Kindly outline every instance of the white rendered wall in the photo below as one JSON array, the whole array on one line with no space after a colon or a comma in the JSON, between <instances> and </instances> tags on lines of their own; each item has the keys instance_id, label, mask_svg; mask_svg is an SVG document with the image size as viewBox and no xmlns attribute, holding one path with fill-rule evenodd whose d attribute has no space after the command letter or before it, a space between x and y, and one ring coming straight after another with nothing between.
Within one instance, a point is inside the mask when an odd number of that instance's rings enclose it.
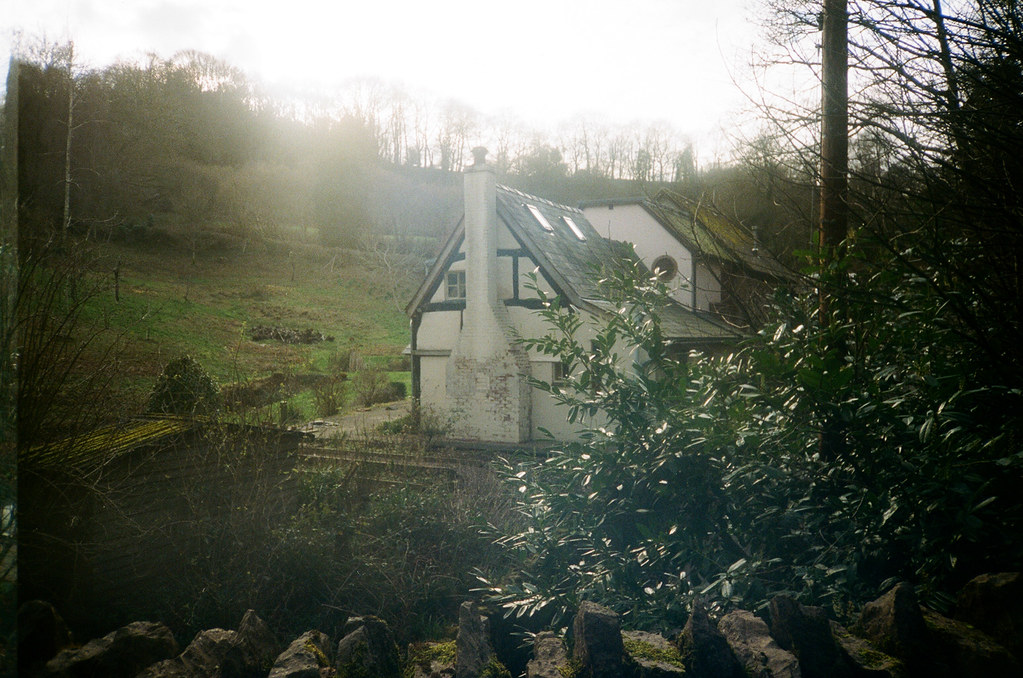
<instances>
[{"instance_id":1,"label":"white rendered wall","mask_svg":"<svg viewBox=\"0 0 1023 678\"><path fill-rule=\"evenodd\" d=\"M496 210L496 181L493 169L485 164L468 168L464 174L464 242L466 281L466 301L461 324L445 366L445 408L450 417L450 432L453 437L474 440L516 443L528 440L531 432L531 389L527 380L530 369L525 351L515 340L514 328L502 298L501 274L510 279L511 269L497 262L501 239ZM506 282L505 290L510 292L510 282Z\"/></svg>"},{"instance_id":2,"label":"white rendered wall","mask_svg":"<svg viewBox=\"0 0 1023 678\"><path fill-rule=\"evenodd\" d=\"M697 263L695 268L696 276L696 309L704 311L710 311L712 304L720 303L722 295L719 274L717 267L713 269L701 263Z\"/></svg>"},{"instance_id":3,"label":"white rendered wall","mask_svg":"<svg viewBox=\"0 0 1023 678\"><path fill-rule=\"evenodd\" d=\"M612 207L606 206L591 206L583 209L584 215L602 236L615 240L633 244L637 255L646 266L651 269L654 261L661 256L671 256L678 265L678 275L669 284L673 298L691 309L695 303L692 285L693 275L693 259L691 253L641 206L636 204L619 205Z\"/></svg>"}]
</instances>

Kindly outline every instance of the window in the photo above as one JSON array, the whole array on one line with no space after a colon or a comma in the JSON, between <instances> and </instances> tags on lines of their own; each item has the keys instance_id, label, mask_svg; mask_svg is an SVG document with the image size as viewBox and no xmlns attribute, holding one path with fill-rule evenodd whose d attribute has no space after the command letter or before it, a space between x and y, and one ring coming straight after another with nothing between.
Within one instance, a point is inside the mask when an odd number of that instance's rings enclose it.
<instances>
[{"instance_id":1,"label":"window","mask_svg":"<svg viewBox=\"0 0 1023 678\"><path fill-rule=\"evenodd\" d=\"M576 236L578 240L585 241L586 239L585 235L583 234L581 230L571 217L567 216L563 216L562 218Z\"/></svg>"},{"instance_id":2,"label":"window","mask_svg":"<svg viewBox=\"0 0 1023 678\"><path fill-rule=\"evenodd\" d=\"M652 267L653 273L663 282L669 282L675 278L678 272L678 266L676 261L670 256L664 255L655 260Z\"/></svg>"},{"instance_id":3,"label":"window","mask_svg":"<svg viewBox=\"0 0 1023 678\"><path fill-rule=\"evenodd\" d=\"M561 361L553 363L553 372L552 385L561 386L565 384L570 374L570 369L567 363Z\"/></svg>"},{"instance_id":4,"label":"window","mask_svg":"<svg viewBox=\"0 0 1023 678\"><path fill-rule=\"evenodd\" d=\"M465 299L466 295L466 283L464 271L449 271L446 277L446 299L450 300Z\"/></svg>"},{"instance_id":5,"label":"window","mask_svg":"<svg viewBox=\"0 0 1023 678\"><path fill-rule=\"evenodd\" d=\"M530 204L526 204L526 206L533 216L543 229L549 232L554 232L553 228L546 218L535 205Z\"/></svg>"}]
</instances>

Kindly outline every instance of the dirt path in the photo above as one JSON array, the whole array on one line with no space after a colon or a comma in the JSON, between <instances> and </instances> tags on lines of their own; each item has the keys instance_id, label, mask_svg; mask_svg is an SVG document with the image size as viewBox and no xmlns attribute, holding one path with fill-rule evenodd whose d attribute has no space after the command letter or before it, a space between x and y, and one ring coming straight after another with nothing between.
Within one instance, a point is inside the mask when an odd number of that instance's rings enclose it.
<instances>
[{"instance_id":1,"label":"dirt path","mask_svg":"<svg viewBox=\"0 0 1023 678\"><path fill-rule=\"evenodd\" d=\"M361 434L373 432L379 425L387 421L406 416L410 410L410 399L380 404L335 416L314 420L304 425L300 430L311 433L317 438L329 438L344 435Z\"/></svg>"}]
</instances>

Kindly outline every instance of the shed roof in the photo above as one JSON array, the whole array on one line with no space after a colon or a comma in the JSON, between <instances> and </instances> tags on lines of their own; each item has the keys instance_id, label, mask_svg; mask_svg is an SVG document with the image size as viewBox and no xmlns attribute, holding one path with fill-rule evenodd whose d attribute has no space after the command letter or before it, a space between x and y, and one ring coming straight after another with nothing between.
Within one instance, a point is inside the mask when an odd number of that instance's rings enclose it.
<instances>
[{"instance_id":1,"label":"shed roof","mask_svg":"<svg viewBox=\"0 0 1023 678\"><path fill-rule=\"evenodd\" d=\"M163 449L175 446L184 436L208 434L212 429L235 435L259 435L273 437L286 444L295 444L305 434L262 427L210 421L202 418L160 414L139 417L116 424L102 427L88 433L24 451L18 459L23 463L27 462L36 468L59 468L65 470L83 470L101 466L132 452L143 449Z\"/></svg>"}]
</instances>

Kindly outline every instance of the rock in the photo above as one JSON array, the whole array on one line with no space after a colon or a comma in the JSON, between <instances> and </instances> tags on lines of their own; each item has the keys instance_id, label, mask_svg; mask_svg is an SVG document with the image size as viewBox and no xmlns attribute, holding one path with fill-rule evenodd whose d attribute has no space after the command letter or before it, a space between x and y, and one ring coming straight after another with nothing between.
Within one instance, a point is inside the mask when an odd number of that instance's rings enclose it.
<instances>
[{"instance_id":1,"label":"rock","mask_svg":"<svg viewBox=\"0 0 1023 678\"><path fill-rule=\"evenodd\" d=\"M79 649L64 649L46 664L44 675L54 678L74 678L90 676L102 676L110 678L132 678L141 671L154 664L175 655L179 648L169 628L160 623L148 622L134 622L98 639L91 640Z\"/></svg>"},{"instance_id":2,"label":"rock","mask_svg":"<svg viewBox=\"0 0 1023 678\"><path fill-rule=\"evenodd\" d=\"M303 634L293 641L285 651L278 656L269 673L268 678L318 678L332 674L329 657L330 647L330 642L326 635L319 631L313 630Z\"/></svg>"},{"instance_id":3,"label":"rock","mask_svg":"<svg viewBox=\"0 0 1023 678\"><path fill-rule=\"evenodd\" d=\"M266 674L280 650L276 638L264 621L252 610L247 610L237 628L238 645L230 651L225 663L224 678L263 678ZM227 667L231 667L229 672Z\"/></svg>"},{"instance_id":4,"label":"rock","mask_svg":"<svg viewBox=\"0 0 1023 678\"><path fill-rule=\"evenodd\" d=\"M405 675L409 678L455 678L455 641L438 643L418 643L410 645L407 656Z\"/></svg>"},{"instance_id":5,"label":"rock","mask_svg":"<svg viewBox=\"0 0 1023 678\"><path fill-rule=\"evenodd\" d=\"M159 663L148 668L137 678L263 678L276 653L276 641L268 628L255 612L249 610L243 617L237 631L221 629L211 629L200 632L179 656Z\"/></svg>"},{"instance_id":6,"label":"rock","mask_svg":"<svg viewBox=\"0 0 1023 678\"><path fill-rule=\"evenodd\" d=\"M911 585L904 582L899 584L876 600L866 604L851 631L869 641L881 651L898 659L902 662L908 675L944 676L949 674L943 667L935 665L932 655L931 639L923 618L916 596Z\"/></svg>"},{"instance_id":7,"label":"rock","mask_svg":"<svg viewBox=\"0 0 1023 678\"><path fill-rule=\"evenodd\" d=\"M68 627L56 609L49 603L37 600L25 602L17 611L17 658L20 675L25 675L35 667L51 659L61 650L71 644L72 638Z\"/></svg>"},{"instance_id":8,"label":"rock","mask_svg":"<svg viewBox=\"0 0 1023 678\"><path fill-rule=\"evenodd\" d=\"M1009 678L1023 675L1023 668L1012 654L988 635L961 622L947 618L934 611L923 609L924 620L934 639L933 651L940 657L941 663L950 667L953 675L959 678Z\"/></svg>"},{"instance_id":9,"label":"rock","mask_svg":"<svg viewBox=\"0 0 1023 678\"><path fill-rule=\"evenodd\" d=\"M201 676L221 676L221 669L224 659L239 642L235 631L216 628L199 632L192 641L178 657L151 668L138 678L156 678L156 676L185 676L197 678Z\"/></svg>"},{"instance_id":10,"label":"rock","mask_svg":"<svg viewBox=\"0 0 1023 678\"><path fill-rule=\"evenodd\" d=\"M215 628L199 632L180 657L189 674L197 676L202 675L212 676L220 674L220 668L224 658L238 642L237 633L232 630Z\"/></svg>"},{"instance_id":11,"label":"rock","mask_svg":"<svg viewBox=\"0 0 1023 678\"><path fill-rule=\"evenodd\" d=\"M626 631L622 633L624 649L629 659L629 663L636 667L636 678L672 678L685 675L686 671L682 657L676 646L671 643L661 635L639 631Z\"/></svg>"},{"instance_id":12,"label":"rock","mask_svg":"<svg viewBox=\"0 0 1023 678\"><path fill-rule=\"evenodd\" d=\"M1015 655L1017 659L1023 660L1023 575L1015 573L986 574L976 577L965 585L958 595L954 617L958 620L970 624L986 633Z\"/></svg>"},{"instance_id":13,"label":"rock","mask_svg":"<svg viewBox=\"0 0 1023 678\"><path fill-rule=\"evenodd\" d=\"M709 617L704 606L697 601L693 606L691 615L678 639L678 645L690 678L743 678L745 674L741 666L724 637Z\"/></svg>"},{"instance_id":14,"label":"rock","mask_svg":"<svg viewBox=\"0 0 1023 678\"><path fill-rule=\"evenodd\" d=\"M771 636L766 623L748 611L736 610L726 615L720 620L718 627L747 674L754 678L802 678L798 661L792 653L781 648Z\"/></svg>"},{"instance_id":15,"label":"rock","mask_svg":"<svg viewBox=\"0 0 1023 678\"><path fill-rule=\"evenodd\" d=\"M397 649L393 636L385 621L376 617L353 617L348 619L344 629L345 634L338 646L336 656L337 674L342 678L372 677L387 678L398 678L400 674L400 666Z\"/></svg>"},{"instance_id":16,"label":"rock","mask_svg":"<svg viewBox=\"0 0 1023 678\"><path fill-rule=\"evenodd\" d=\"M456 642L456 653L455 674L456 678L479 678L483 676L498 675L503 667L497 659L491 642L489 618L482 615L474 602L465 601L459 609L459 624Z\"/></svg>"},{"instance_id":17,"label":"rock","mask_svg":"<svg viewBox=\"0 0 1023 678\"><path fill-rule=\"evenodd\" d=\"M822 608L803 606L791 597L782 595L773 597L769 606L771 622L770 627L771 634L780 647L794 654L799 662L801 672L804 678L852 678L854 672L841 655L832 634L830 622Z\"/></svg>"},{"instance_id":18,"label":"rock","mask_svg":"<svg viewBox=\"0 0 1023 678\"><path fill-rule=\"evenodd\" d=\"M852 668L853 674L857 678L900 678L903 674L903 666L900 661L878 650L866 640L854 636L837 622L831 621L830 627L839 652L847 664Z\"/></svg>"},{"instance_id":19,"label":"rock","mask_svg":"<svg viewBox=\"0 0 1023 678\"><path fill-rule=\"evenodd\" d=\"M136 678L194 678L188 672L178 657L156 663L137 675Z\"/></svg>"},{"instance_id":20,"label":"rock","mask_svg":"<svg viewBox=\"0 0 1023 678\"><path fill-rule=\"evenodd\" d=\"M527 678L563 678L569 666L569 659L564 639L547 630L535 636L533 650L533 659L528 662L526 674Z\"/></svg>"},{"instance_id":21,"label":"rock","mask_svg":"<svg viewBox=\"0 0 1023 678\"><path fill-rule=\"evenodd\" d=\"M574 643L573 656L582 666L585 675L594 678L617 678L625 672L624 649L618 615L609 609L588 601L582 601L573 622Z\"/></svg>"}]
</instances>

